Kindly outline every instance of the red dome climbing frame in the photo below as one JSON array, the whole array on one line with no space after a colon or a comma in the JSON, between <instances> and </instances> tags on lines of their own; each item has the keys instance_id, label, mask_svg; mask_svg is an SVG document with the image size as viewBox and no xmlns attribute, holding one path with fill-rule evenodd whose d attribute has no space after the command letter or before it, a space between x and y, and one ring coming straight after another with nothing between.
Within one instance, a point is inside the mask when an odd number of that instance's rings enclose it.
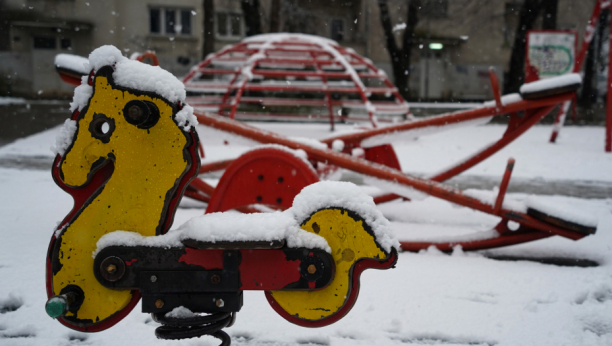
<instances>
[{"instance_id":1,"label":"red dome climbing frame","mask_svg":"<svg viewBox=\"0 0 612 346\"><path fill-rule=\"evenodd\" d=\"M323 120L328 119L333 127L335 121L370 121L375 127L378 119L389 122L394 117L406 117L410 111L408 105L383 71L375 67L371 61L358 55L354 50L340 46L335 41L315 36L300 34L264 34L250 37L209 56L192 70L183 80L189 97L187 102L198 110L217 113L235 119L246 120L251 119L293 121Z\"/></svg>"}]
</instances>

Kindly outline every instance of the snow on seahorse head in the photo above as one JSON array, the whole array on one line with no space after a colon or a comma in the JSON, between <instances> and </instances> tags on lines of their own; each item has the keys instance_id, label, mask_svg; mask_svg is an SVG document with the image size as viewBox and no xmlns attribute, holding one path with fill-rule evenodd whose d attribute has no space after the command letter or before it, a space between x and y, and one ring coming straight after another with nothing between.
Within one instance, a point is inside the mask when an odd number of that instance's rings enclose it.
<instances>
[{"instance_id":1,"label":"snow on seahorse head","mask_svg":"<svg viewBox=\"0 0 612 346\"><path fill-rule=\"evenodd\" d=\"M119 50L112 46L103 46L93 51L88 60L93 74L83 80L83 84L76 89L71 110L79 110L76 128L73 123L68 124L76 134L69 136L63 131L63 138L57 151L62 154L61 171L62 180L68 185L78 187L86 183L91 175L108 160L113 160L117 166L123 165L136 168L138 162L156 157L182 157L182 150L186 136L181 132L188 132L192 126L197 124L192 108L184 103L186 95L183 84L170 73L156 66L152 66L128 59L122 56ZM147 136L156 138L155 142L143 141ZM166 165L163 167L155 166L158 171L170 167Z\"/></svg>"}]
</instances>

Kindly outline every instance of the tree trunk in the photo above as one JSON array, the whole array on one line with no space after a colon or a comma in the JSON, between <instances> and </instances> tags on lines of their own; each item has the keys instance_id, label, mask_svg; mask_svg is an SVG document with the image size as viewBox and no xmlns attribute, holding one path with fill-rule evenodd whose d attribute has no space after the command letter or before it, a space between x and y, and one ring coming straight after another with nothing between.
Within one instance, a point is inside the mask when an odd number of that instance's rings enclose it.
<instances>
[{"instance_id":1,"label":"tree trunk","mask_svg":"<svg viewBox=\"0 0 612 346\"><path fill-rule=\"evenodd\" d=\"M215 24L214 26L215 19L214 4L214 0L203 0L204 18L203 28L204 32L203 39L204 39L203 46L203 60L208 55L215 52L214 44L215 42Z\"/></svg>"},{"instance_id":2,"label":"tree trunk","mask_svg":"<svg viewBox=\"0 0 612 346\"><path fill-rule=\"evenodd\" d=\"M274 32L279 32L280 28L280 17L281 9L280 0L272 0L271 2L270 17L270 23L269 32L273 33Z\"/></svg>"},{"instance_id":3,"label":"tree trunk","mask_svg":"<svg viewBox=\"0 0 612 346\"><path fill-rule=\"evenodd\" d=\"M526 35L527 31L532 29L535 21L541 9L541 2L534 0L525 0L521 8L519 16L519 23L516 32L512 50L509 69L504 79L504 94L517 92L524 81L524 65L526 49Z\"/></svg>"},{"instance_id":4,"label":"tree trunk","mask_svg":"<svg viewBox=\"0 0 612 346\"><path fill-rule=\"evenodd\" d=\"M547 30L555 30L556 28L558 4L558 0L542 0L543 19L542 24L542 29Z\"/></svg>"},{"instance_id":5,"label":"tree trunk","mask_svg":"<svg viewBox=\"0 0 612 346\"><path fill-rule=\"evenodd\" d=\"M597 95L597 75L596 60L597 54L600 54L601 50L601 44L603 40L605 29L607 25L607 18L609 14L609 9L604 9L600 14L598 21L596 35L589 45L586 57L583 83L579 101L579 105L587 109L593 108L592 107L593 102L596 101Z\"/></svg>"},{"instance_id":6,"label":"tree trunk","mask_svg":"<svg viewBox=\"0 0 612 346\"><path fill-rule=\"evenodd\" d=\"M241 4L246 26L246 37L250 36L257 35L262 33L261 28L261 15L259 7L259 0L241 0Z\"/></svg>"},{"instance_id":7,"label":"tree trunk","mask_svg":"<svg viewBox=\"0 0 612 346\"><path fill-rule=\"evenodd\" d=\"M411 53L412 48L414 44L414 30L418 22L417 11L421 0L409 0L406 26L403 37L403 45L402 50L398 48L393 32L392 26L387 0L379 0L378 3L380 11L381 24L383 28L387 49L389 53L393 70L394 82L399 92L405 99L409 99L409 72Z\"/></svg>"}]
</instances>

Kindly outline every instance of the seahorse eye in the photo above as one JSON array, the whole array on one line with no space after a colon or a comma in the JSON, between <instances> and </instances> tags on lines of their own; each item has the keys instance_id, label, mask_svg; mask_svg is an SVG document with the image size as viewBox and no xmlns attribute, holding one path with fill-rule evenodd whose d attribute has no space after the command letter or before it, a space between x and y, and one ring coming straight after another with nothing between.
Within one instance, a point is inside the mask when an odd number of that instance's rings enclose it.
<instances>
[{"instance_id":1,"label":"seahorse eye","mask_svg":"<svg viewBox=\"0 0 612 346\"><path fill-rule=\"evenodd\" d=\"M123 110L124 116L127 122L138 127L142 129L148 129L152 127L156 124L160 117L159 110L155 104L151 102L147 101L137 100L133 100L128 102L125 106Z\"/></svg>"},{"instance_id":2,"label":"seahorse eye","mask_svg":"<svg viewBox=\"0 0 612 346\"><path fill-rule=\"evenodd\" d=\"M93 137L100 140L104 143L109 143L111 136L115 129L115 121L103 114L99 113L94 113L93 118L89 125L89 131Z\"/></svg>"}]
</instances>

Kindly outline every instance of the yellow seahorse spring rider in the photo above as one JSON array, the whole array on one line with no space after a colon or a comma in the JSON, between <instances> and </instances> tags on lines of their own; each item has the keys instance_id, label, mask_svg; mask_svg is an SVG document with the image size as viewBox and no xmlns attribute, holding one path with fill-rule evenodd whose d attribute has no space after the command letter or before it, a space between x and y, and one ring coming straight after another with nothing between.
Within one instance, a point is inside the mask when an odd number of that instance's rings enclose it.
<instances>
[{"instance_id":1,"label":"yellow seahorse spring rider","mask_svg":"<svg viewBox=\"0 0 612 346\"><path fill-rule=\"evenodd\" d=\"M200 163L197 153L198 137L194 127L197 123L192 108L185 103L185 89L181 82L165 70L125 58L114 46L104 46L93 51L89 58L91 73L75 91L72 118L66 121L55 148L57 153L52 172L55 182L75 199L74 207L55 230L49 246L46 277L48 297L47 312L68 327L81 331L94 332L109 328L128 314L143 294L143 311L151 312L161 320L178 325L170 337L161 330L159 337L177 338L203 335L192 332L198 328L181 329L181 324L166 314L177 308L190 308L195 312L235 314L242 306L242 290L264 290L272 307L290 322L309 327L328 325L342 318L352 307L357 297L360 273L367 268L387 269L396 263L398 242L389 235L389 223L367 198L363 201L360 190L347 183L319 183L308 186L295 199L292 208L271 214L209 214L190 220L176 231L169 232L177 206L188 184L198 174ZM223 314L223 325L210 334L223 339L220 329L231 323ZM204 308L195 301L203 297L215 304ZM181 300L187 292L190 300ZM115 243L111 239L124 239Z\"/></svg>"}]
</instances>

